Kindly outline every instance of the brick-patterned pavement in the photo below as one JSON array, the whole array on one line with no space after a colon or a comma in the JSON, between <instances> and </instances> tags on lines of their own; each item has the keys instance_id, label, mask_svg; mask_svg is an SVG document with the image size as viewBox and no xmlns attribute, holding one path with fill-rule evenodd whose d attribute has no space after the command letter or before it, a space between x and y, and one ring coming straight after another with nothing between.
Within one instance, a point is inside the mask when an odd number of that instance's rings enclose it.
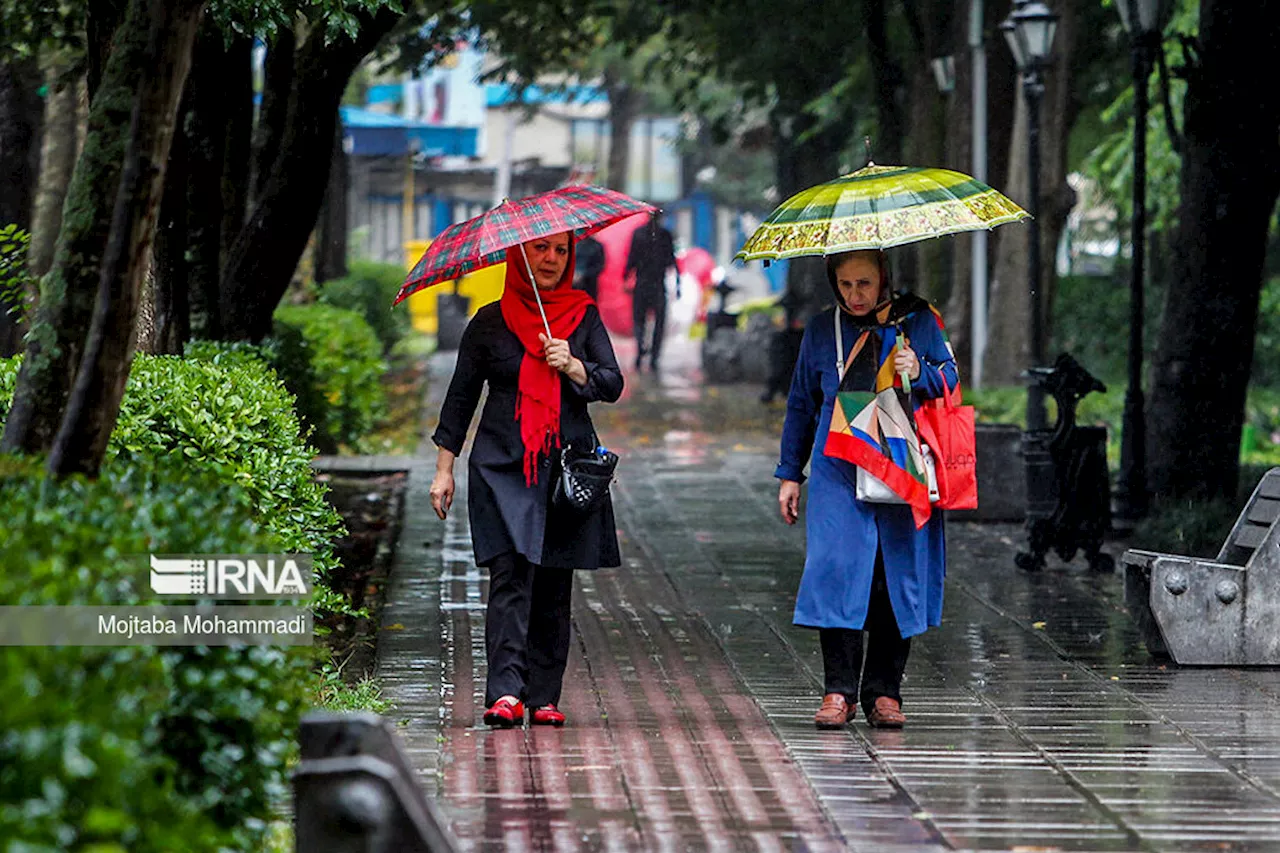
<instances>
[{"instance_id":1,"label":"brick-patterned pavement","mask_svg":"<svg viewBox=\"0 0 1280 853\"><path fill-rule=\"evenodd\" d=\"M1280 671L1179 668L1150 661L1123 609L1118 577L1089 575L1078 562L1026 576L1012 566L1021 531L1017 526L953 524L948 527L949 573L944 624L915 641L903 695L909 726L899 733L870 730L861 719L844 732L819 732L812 727L822 673L815 634L789 624L803 553L803 531L778 522L773 470L780 413L756 403L757 388L703 388L690 350L677 347L666 358L669 375L631 377L624 401L595 411L602 437L623 459L615 492L624 567L578 574L574 607L575 646L565 682L566 728L489 731L482 724L486 574L472 565L462 476L455 513L443 524L429 508L430 444L423 442L427 464L411 473L404 528L379 641L379 673L407 746L465 850L1003 850L1280 851ZM447 354L433 358L433 415L452 366Z\"/></svg>"}]
</instances>

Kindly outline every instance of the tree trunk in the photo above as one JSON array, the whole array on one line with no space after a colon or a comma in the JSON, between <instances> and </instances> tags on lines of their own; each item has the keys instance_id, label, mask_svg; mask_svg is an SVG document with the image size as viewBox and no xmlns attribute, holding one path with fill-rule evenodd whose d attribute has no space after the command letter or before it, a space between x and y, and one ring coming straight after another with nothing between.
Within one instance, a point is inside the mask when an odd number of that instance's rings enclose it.
<instances>
[{"instance_id":1,"label":"tree trunk","mask_svg":"<svg viewBox=\"0 0 1280 853\"><path fill-rule=\"evenodd\" d=\"M233 41L227 51L223 88L226 95L226 138L224 146L222 185L222 204L223 218L221 242L220 269L226 265L232 245L245 223L249 195L254 108L254 98L252 74L252 38L240 37ZM210 317L217 317L217 310L211 310ZM219 337L211 334L206 337Z\"/></svg>"},{"instance_id":2,"label":"tree trunk","mask_svg":"<svg viewBox=\"0 0 1280 853\"><path fill-rule=\"evenodd\" d=\"M1045 241L1042 250L1044 293L1042 300L1042 325L1047 357L1051 362L1057 354L1046 350L1054 329L1053 307L1057 290L1057 251L1068 216L1076 200L1075 192L1068 183L1068 145L1073 128L1083 106L1073 76L1075 69L1075 50L1080 42L1083 15L1079 4L1063 4L1055 44L1053 65L1048 72L1051 83L1047 86L1042 115L1042 121L1048 143L1043 149L1040 217ZM1096 370L1097 365L1083 365Z\"/></svg>"},{"instance_id":3,"label":"tree trunk","mask_svg":"<svg viewBox=\"0 0 1280 853\"><path fill-rule=\"evenodd\" d=\"M1247 87L1238 84L1255 72L1255 57L1267 55L1280 38L1280 19L1268 5L1201 0L1199 57L1190 63L1185 109L1180 212L1173 274L1169 280L1160 335L1151 369L1151 394L1148 415L1149 487L1157 499L1237 497L1239 445L1255 335L1268 229L1280 188L1280 172L1259 165L1276 163L1280 153L1276 130L1280 122L1280 95L1274 87Z\"/></svg>"},{"instance_id":4,"label":"tree trunk","mask_svg":"<svg viewBox=\"0 0 1280 853\"><path fill-rule=\"evenodd\" d=\"M841 153L848 139L848 128L854 124L852 109L846 119L829 122L825 128L800 141L815 120L798 105L790 115L775 111L772 120L776 142L776 173L779 198L784 199L803 189L828 180L839 171ZM799 257L788 261L786 290L791 314L797 318L807 317L832 301L823 258Z\"/></svg>"},{"instance_id":5,"label":"tree trunk","mask_svg":"<svg viewBox=\"0 0 1280 853\"><path fill-rule=\"evenodd\" d=\"M113 47L117 29L125 19L126 8L127 4L126 0L89 0L86 19L86 64L87 94L90 101L95 97L103 77L104 69Z\"/></svg>"},{"instance_id":6,"label":"tree trunk","mask_svg":"<svg viewBox=\"0 0 1280 853\"><path fill-rule=\"evenodd\" d=\"M132 351L150 354L179 354L181 349L163 348L157 324L157 287L154 258L154 252L150 252L144 265L146 271L140 286L132 339Z\"/></svg>"},{"instance_id":7,"label":"tree trunk","mask_svg":"<svg viewBox=\"0 0 1280 853\"><path fill-rule=\"evenodd\" d=\"M143 0L131 0L128 20L120 27L89 109L86 141L69 186L52 268L41 282L40 302L34 317L9 414L0 443L0 452L42 453L50 449L65 408L94 311L96 297L133 118L135 94L140 88L160 84L149 48L148 6ZM159 123L169 118L167 111L148 118Z\"/></svg>"},{"instance_id":8,"label":"tree trunk","mask_svg":"<svg viewBox=\"0 0 1280 853\"><path fill-rule=\"evenodd\" d=\"M190 64L193 45L205 0L132 0L119 39L140 42L142 62L122 70L122 76L144 72L135 85L123 170L114 201L108 239L103 255L92 318L76 380L49 457L48 471L56 477L78 472L96 476L119 411L131 365L134 321L141 281L145 274L177 107ZM115 97L117 59L133 59L124 43L118 43L106 68L99 97Z\"/></svg>"},{"instance_id":9,"label":"tree trunk","mask_svg":"<svg viewBox=\"0 0 1280 853\"><path fill-rule=\"evenodd\" d=\"M1008 194L1014 191L1003 181L1009 173L1009 158L1012 146L1016 100L1020 98L1013 62L996 28L1008 6L996 0L985 0L983 11L983 34L987 76L987 103L981 106L973 103L973 55L967 43L956 48L956 88L948 113L949 167L968 174L973 172L972 126L975 108L985 107L987 118L987 166L986 182ZM951 342L961 364L973 375L972 256L975 241L972 235L964 234L953 239L952 285L945 317ZM989 283L1000 242L1006 238L1025 245L1026 235L1022 227L1010 227L988 232L986 265ZM966 9L957 13L963 19Z\"/></svg>"},{"instance_id":10,"label":"tree trunk","mask_svg":"<svg viewBox=\"0 0 1280 853\"><path fill-rule=\"evenodd\" d=\"M68 63L60 59L49 61L45 76L47 91L42 151L32 227L32 238L28 258L31 274L38 279L52 267L55 244L62 221L62 212L77 154L77 93L79 81L70 75Z\"/></svg>"},{"instance_id":11,"label":"tree trunk","mask_svg":"<svg viewBox=\"0 0 1280 853\"><path fill-rule=\"evenodd\" d=\"M940 100L934 78L926 59L921 58L916 64L918 70L911 76L910 115L911 128L904 162L911 165L936 166L943 164L945 139L941 122L945 114L945 104ZM921 241L912 245L909 252L902 252L906 274L898 286L911 290L935 303L946 297L949 282L947 264L947 253L953 239L945 238Z\"/></svg>"},{"instance_id":12,"label":"tree trunk","mask_svg":"<svg viewBox=\"0 0 1280 853\"><path fill-rule=\"evenodd\" d=\"M401 15L383 6L375 15L363 15L357 37L343 37L326 43L323 27L312 32L297 52L295 87L278 155L248 221L234 245L221 281L223 337L258 341L271 332L272 314L282 298L317 220L329 174L332 142L342 94L357 65L397 23Z\"/></svg>"},{"instance_id":13,"label":"tree trunk","mask_svg":"<svg viewBox=\"0 0 1280 853\"><path fill-rule=\"evenodd\" d=\"M0 64L0 181L5 189L0 194L0 227L13 224L28 232L32 225L33 203L39 170L41 128L44 106L38 92L42 77L35 57L31 57ZM23 330L19 316L0 309L0 357L9 357L19 352Z\"/></svg>"},{"instance_id":14,"label":"tree trunk","mask_svg":"<svg viewBox=\"0 0 1280 853\"><path fill-rule=\"evenodd\" d=\"M38 91L42 82L37 61L33 57L0 64L0 179L5 187L0 196L0 225L15 224L28 232L31 226L35 191L39 167L41 131L44 105Z\"/></svg>"},{"instance_id":15,"label":"tree trunk","mask_svg":"<svg viewBox=\"0 0 1280 853\"><path fill-rule=\"evenodd\" d=\"M931 61L952 51L947 38L952 29L954 0L926 0L922 2L908 0L902 6L911 38L911 49L907 52L906 63L912 70L907 81L908 124L903 164L930 167L943 165L945 159L947 106L950 96L939 93ZM898 253L904 274L899 286L910 289L938 305L947 296L950 284L950 258L953 239L917 241L906 251Z\"/></svg>"},{"instance_id":16,"label":"tree trunk","mask_svg":"<svg viewBox=\"0 0 1280 853\"><path fill-rule=\"evenodd\" d=\"M1056 247L1073 195L1066 183L1067 142L1080 106L1071 99L1073 53L1080 22L1075 5L1064 3L1059 22L1052 65L1045 73L1045 91L1040 104L1040 160L1038 212L1037 221L1004 227L996 249L996 264L991 284L989 337L984 360L984 381L991 385L1023 383L1020 373L1032 364L1030 332L1031 310L1028 228L1039 228L1041 265L1037 278L1046 358L1052 318L1051 309L1056 280L1055 267ZM1008 164L1008 174L1003 191L1015 201L1026 204L1029 193L1028 166L1028 117L1025 98L1018 93Z\"/></svg>"},{"instance_id":17,"label":"tree trunk","mask_svg":"<svg viewBox=\"0 0 1280 853\"><path fill-rule=\"evenodd\" d=\"M609 105L610 139L606 181L605 186L623 192L627 191L629 174L632 130L639 106L639 95L622 77L615 69L605 69L604 84Z\"/></svg>"},{"instance_id":18,"label":"tree trunk","mask_svg":"<svg viewBox=\"0 0 1280 853\"><path fill-rule=\"evenodd\" d=\"M185 191L180 214L185 218L182 278L163 283L157 291L175 299L167 319L171 316L176 322L162 324L170 352L180 352L191 335L191 301L197 304L207 334L210 317L217 315L222 255L224 147L226 143L227 101L225 97L225 81L236 69L228 67L228 57L220 27L211 19L202 24L192 56L192 64L179 113L186 173L179 178L181 188Z\"/></svg>"},{"instance_id":19,"label":"tree trunk","mask_svg":"<svg viewBox=\"0 0 1280 853\"><path fill-rule=\"evenodd\" d=\"M347 159L343 144L343 129L339 118L335 123L335 128L330 179L322 209L315 253L315 280L318 283L347 276L347 208L348 176Z\"/></svg>"},{"instance_id":20,"label":"tree trunk","mask_svg":"<svg viewBox=\"0 0 1280 853\"><path fill-rule=\"evenodd\" d=\"M292 29L283 28L277 31L275 42L268 47L264 68L264 82L258 120L252 136L252 177L250 203L255 204L262 198L280 150L281 139L285 133L294 94L294 80L297 48L296 35Z\"/></svg>"},{"instance_id":21,"label":"tree trunk","mask_svg":"<svg viewBox=\"0 0 1280 853\"><path fill-rule=\"evenodd\" d=\"M879 137L871 140L871 154L876 163L894 165L903 163L903 143L906 127L903 105L905 75L900 66L893 58L889 42L885 0L869 0L865 5L866 17L867 50L871 66L875 92ZM857 169L866 164L858 162Z\"/></svg>"},{"instance_id":22,"label":"tree trunk","mask_svg":"<svg viewBox=\"0 0 1280 853\"><path fill-rule=\"evenodd\" d=\"M155 347L159 353L180 353L183 343L190 335L191 309L189 294L187 248L188 244L187 185L190 169L190 154L187 136L179 119L170 146L154 241L151 288L154 299ZM184 114L188 106L185 92L178 111L179 118Z\"/></svg>"}]
</instances>

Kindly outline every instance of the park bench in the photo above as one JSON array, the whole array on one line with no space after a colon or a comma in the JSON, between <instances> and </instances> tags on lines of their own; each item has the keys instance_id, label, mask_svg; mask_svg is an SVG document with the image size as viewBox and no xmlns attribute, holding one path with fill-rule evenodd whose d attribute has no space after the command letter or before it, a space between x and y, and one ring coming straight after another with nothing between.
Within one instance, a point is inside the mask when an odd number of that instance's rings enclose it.
<instances>
[{"instance_id":1,"label":"park bench","mask_svg":"<svg viewBox=\"0 0 1280 853\"><path fill-rule=\"evenodd\" d=\"M1121 557L1125 572L1125 600L1151 653L1172 658L1177 664L1202 665L1280 665L1280 468L1273 468L1266 473L1241 512L1215 560L1211 560L1130 549Z\"/></svg>"},{"instance_id":2,"label":"park bench","mask_svg":"<svg viewBox=\"0 0 1280 853\"><path fill-rule=\"evenodd\" d=\"M459 849L439 811L424 794L390 725L376 714L313 712L303 718L300 729L300 762L293 775L295 850L301 853L452 853Z\"/></svg>"}]
</instances>

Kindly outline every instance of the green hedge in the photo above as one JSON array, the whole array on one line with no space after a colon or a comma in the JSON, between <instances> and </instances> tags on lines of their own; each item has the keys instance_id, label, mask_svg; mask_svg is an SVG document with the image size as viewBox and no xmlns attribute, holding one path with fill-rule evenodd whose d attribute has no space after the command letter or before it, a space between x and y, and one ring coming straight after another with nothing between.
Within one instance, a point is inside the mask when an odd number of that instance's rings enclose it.
<instances>
[{"instance_id":1,"label":"green hedge","mask_svg":"<svg viewBox=\"0 0 1280 853\"><path fill-rule=\"evenodd\" d=\"M296 398L299 417L313 430L309 438L322 453L334 453L343 445L353 445L370 431L385 412L386 402L381 379L386 370L381 345L373 331L360 314L328 305L281 306L275 313L275 364L281 378Z\"/></svg>"},{"instance_id":2,"label":"green hedge","mask_svg":"<svg viewBox=\"0 0 1280 853\"><path fill-rule=\"evenodd\" d=\"M411 326L410 317L406 305L391 307L405 279L405 271L401 266L357 259L349 264L348 275L340 279L330 280L319 285L319 302L360 313L380 340L384 354L389 353L396 343L409 333Z\"/></svg>"},{"instance_id":3,"label":"green hedge","mask_svg":"<svg viewBox=\"0 0 1280 853\"><path fill-rule=\"evenodd\" d=\"M292 397L270 368L266 367L251 350L242 349L214 360L138 355L132 368L118 419L107 449L107 461L143 464L158 460L181 464L191 471L213 474L228 487L223 501L238 501L261 522L285 551L314 554L318 582L315 609L342 611L348 609L341 597L332 593L327 582L337 567L332 544L342 530L340 516L325 499L326 486L314 480L310 464L312 453L302 439ZM7 409L18 359L0 360L0 415Z\"/></svg>"},{"instance_id":4,"label":"green hedge","mask_svg":"<svg viewBox=\"0 0 1280 853\"><path fill-rule=\"evenodd\" d=\"M304 702L314 653L311 649L126 647L9 647L0 649L0 837L7 851L93 850L98 853L261 850L273 804L286 794L285 767ZM151 552L250 552L279 549L281 542L251 519L252 496L237 486L186 465L127 465L118 460L105 467L101 479L45 482L34 464L0 461L0 510L7 521L0 530L0 604L152 604L144 555Z\"/></svg>"}]
</instances>

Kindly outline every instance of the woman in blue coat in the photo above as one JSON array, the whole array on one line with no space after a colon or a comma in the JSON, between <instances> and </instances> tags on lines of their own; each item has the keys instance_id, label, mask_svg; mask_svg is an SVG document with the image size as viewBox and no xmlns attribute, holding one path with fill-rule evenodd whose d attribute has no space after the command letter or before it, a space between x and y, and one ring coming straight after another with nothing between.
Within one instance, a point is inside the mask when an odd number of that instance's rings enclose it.
<instances>
[{"instance_id":1,"label":"woman in blue coat","mask_svg":"<svg viewBox=\"0 0 1280 853\"><path fill-rule=\"evenodd\" d=\"M927 399L940 397L958 382L955 360L937 316L924 299L908 294L891 294L883 252L857 251L828 257L828 278L836 297L836 307L819 313L807 326L791 385L776 476L780 481L779 508L786 524L797 522L805 465L810 465L810 492L806 514L806 559L793 619L794 624L818 629L824 662L824 697L814 722L821 728L841 728L854 717L859 702L870 726L898 729L904 724L900 688L912 637L940 623L945 569L945 544L942 514L935 511L919 529L908 505L863 502L856 498L856 466L823 453L838 389L871 392L892 358L892 371L910 378L910 394L897 390L907 412ZM864 332L869 333L851 361L849 357ZM841 349L837 357L836 322L840 324Z\"/></svg>"}]
</instances>

